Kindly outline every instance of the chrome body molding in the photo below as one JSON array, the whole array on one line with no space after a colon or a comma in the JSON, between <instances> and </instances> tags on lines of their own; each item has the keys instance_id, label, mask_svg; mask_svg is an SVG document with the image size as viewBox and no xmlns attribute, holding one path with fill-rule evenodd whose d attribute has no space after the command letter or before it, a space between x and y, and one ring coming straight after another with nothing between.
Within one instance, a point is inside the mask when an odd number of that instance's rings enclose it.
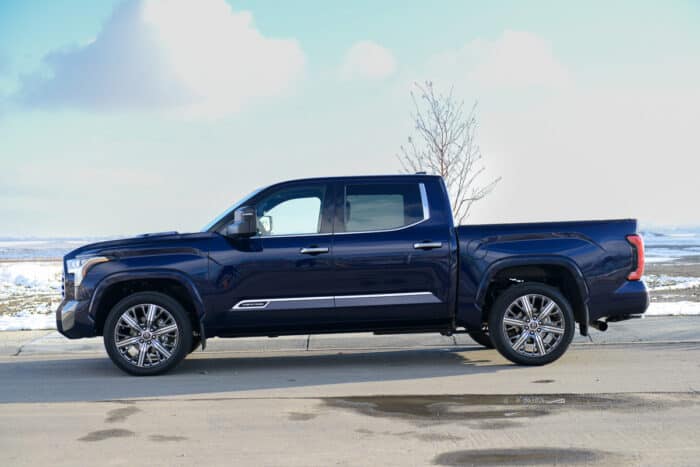
<instances>
[{"instance_id":1,"label":"chrome body molding","mask_svg":"<svg viewBox=\"0 0 700 467\"><path fill-rule=\"evenodd\" d=\"M64 306L61 308L60 313L61 326L63 331L67 331L72 329L75 324L75 315L77 307L79 302L75 300L71 300L66 302Z\"/></svg>"},{"instance_id":2,"label":"chrome body molding","mask_svg":"<svg viewBox=\"0 0 700 467\"><path fill-rule=\"evenodd\" d=\"M433 304L441 302L432 292L411 292L405 293L329 296L263 299L248 299L240 301L232 307L230 311L249 310L279 310L310 309L344 307L359 307L372 306L395 305Z\"/></svg>"},{"instance_id":3,"label":"chrome body molding","mask_svg":"<svg viewBox=\"0 0 700 467\"><path fill-rule=\"evenodd\" d=\"M414 249L421 249L426 250L439 248L443 247L441 242L422 242L420 243L415 243L414 245Z\"/></svg>"},{"instance_id":4,"label":"chrome body molding","mask_svg":"<svg viewBox=\"0 0 700 467\"><path fill-rule=\"evenodd\" d=\"M424 183L419 183L419 188L420 192L423 211L423 220L428 220L430 217L430 212L428 199L426 189Z\"/></svg>"}]
</instances>

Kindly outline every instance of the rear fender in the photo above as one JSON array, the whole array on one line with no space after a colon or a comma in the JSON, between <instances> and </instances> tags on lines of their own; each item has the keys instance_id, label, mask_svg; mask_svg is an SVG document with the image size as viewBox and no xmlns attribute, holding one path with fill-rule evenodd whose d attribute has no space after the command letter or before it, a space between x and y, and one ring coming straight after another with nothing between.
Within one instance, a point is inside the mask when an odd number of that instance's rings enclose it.
<instances>
[{"instance_id":1,"label":"rear fender","mask_svg":"<svg viewBox=\"0 0 700 467\"><path fill-rule=\"evenodd\" d=\"M506 258L495 262L488 268L479 285L476 297L476 305L479 311L482 311L485 304L489 287L492 282L499 272L509 268L524 266L557 266L566 269L574 279L576 284L583 307L580 311L582 315L579 320L581 335L588 335L589 312L588 308L589 296L589 292L585 277L576 263L570 259L565 257L553 255L535 255L533 256L519 256L516 258Z\"/></svg>"}]
</instances>

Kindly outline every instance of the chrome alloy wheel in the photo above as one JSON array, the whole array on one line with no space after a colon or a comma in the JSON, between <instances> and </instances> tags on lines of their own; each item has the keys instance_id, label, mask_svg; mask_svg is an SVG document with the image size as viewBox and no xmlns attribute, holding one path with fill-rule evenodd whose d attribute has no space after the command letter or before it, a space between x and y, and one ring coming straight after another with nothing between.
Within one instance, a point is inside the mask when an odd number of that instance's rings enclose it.
<instances>
[{"instance_id":1,"label":"chrome alloy wheel","mask_svg":"<svg viewBox=\"0 0 700 467\"><path fill-rule=\"evenodd\" d=\"M564 315L557 303L547 296L536 294L530 294L519 297L509 305L503 318L503 330L513 350L520 354L530 357L540 357L550 353L562 342L565 332L565 326Z\"/></svg>"},{"instance_id":2,"label":"chrome alloy wheel","mask_svg":"<svg viewBox=\"0 0 700 467\"><path fill-rule=\"evenodd\" d=\"M179 330L177 324L172 314L163 307L153 304L138 304L127 309L118 320L114 332L114 342L119 353L129 364L143 368L149 368L160 364L170 359L177 349Z\"/></svg>"}]
</instances>

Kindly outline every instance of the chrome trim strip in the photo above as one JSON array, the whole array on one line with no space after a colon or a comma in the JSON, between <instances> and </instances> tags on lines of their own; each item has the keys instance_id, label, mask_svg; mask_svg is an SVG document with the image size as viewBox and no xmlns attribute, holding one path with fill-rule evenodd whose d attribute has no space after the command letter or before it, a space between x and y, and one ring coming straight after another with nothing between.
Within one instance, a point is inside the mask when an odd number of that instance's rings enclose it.
<instances>
[{"instance_id":1,"label":"chrome trim strip","mask_svg":"<svg viewBox=\"0 0 700 467\"><path fill-rule=\"evenodd\" d=\"M60 313L61 327L63 332L70 330L74 327L75 323L75 314L79 301L71 300L66 302L62 309Z\"/></svg>"},{"instance_id":2,"label":"chrome trim strip","mask_svg":"<svg viewBox=\"0 0 700 467\"><path fill-rule=\"evenodd\" d=\"M415 243L414 245L414 249L434 249L443 247L441 242L423 242L421 243Z\"/></svg>"},{"instance_id":3,"label":"chrome trim strip","mask_svg":"<svg viewBox=\"0 0 700 467\"><path fill-rule=\"evenodd\" d=\"M389 297L403 297L412 296L435 295L430 292L411 292L409 293L399 293L377 294L350 295L335 296L335 299L356 298L366 298Z\"/></svg>"},{"instance_id":4,"label":"chrome trim strip","mask_svg":"<svg viewBox=\"0 0 700 467\"><path fill-rule=\"evenodd\" d=\"M429 206L426 189L424 183L419 183L419 188L421 196L422 205L423 211L423 220L426 220L430 218L430 213Z\"/></svg>"},{"instance_id":5,"label":"chrome trim strip","mask_svg":"<svg viewBox=\"0 0 700 467\"><path fill-rule=\"evenodd\" d=\"M305 303L309 301L330 301L332 307L333 305L334 296L318 296L316 297L281 298L269 299L248 299L240 301L230 309L233 310L241 309L250 310L266 309L272 304L276 303L295 302L300 302ZM253 306L259 302L260 306Z\"/></svg>"},{"instance_id":6,"label":"chrome trim strip","mask_svg":"<svg viewBox=\"0 0 700 467\"><path fill-rule=\"evenodd\" d=\"M432 292L412 292L409 293L371 294L355 295L300 297L265 299L248 299L239 301L229 310L255 310L272 309L285 310L301 308L330 308L342 306L371 306L413 304L442 303Z\"/></svg>"},{"instance_id":7,"label":"chrome trim strip","mask_svg":"<svg viewBox=\"0 0 700 467\"><path fill-rule=\"evenodd\" d=\"M395 305L414 305L421 304L442 303L435 295L430 292L418 292L414 293L379 294L369 295L357 295L335 296L335 307L361 307L372 306Z\"/></svg>"},{"instance_id":8,"label":"chrome trim strip","mask_svg":"<svg viewBox=\"0 0 700 467\"><path fill-rule=\"evenodd\" d=\"M329 252L329 248L325 247L305 247L300 249L300 253L303 254L318 254L327 253Z\"/></svg>"}]
</instances>

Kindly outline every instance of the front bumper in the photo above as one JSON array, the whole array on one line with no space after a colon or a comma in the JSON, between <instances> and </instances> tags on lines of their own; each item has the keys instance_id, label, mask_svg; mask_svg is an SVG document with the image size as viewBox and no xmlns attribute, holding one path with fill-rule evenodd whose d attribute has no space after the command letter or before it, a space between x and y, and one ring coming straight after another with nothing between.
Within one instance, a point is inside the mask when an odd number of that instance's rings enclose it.
<instances>
[{"instance_id":1,"label":"front bumper","mask_svg":"<svg viewBox=\"0 0 700 467\"><path fill-rule=\"evenodd\" d=\"M96 336L94 319L89 315L89 300L82 300L64 299L56 311L56 318L57 330L66 337L73 339Z\"/></svg>"}]
</instances>

